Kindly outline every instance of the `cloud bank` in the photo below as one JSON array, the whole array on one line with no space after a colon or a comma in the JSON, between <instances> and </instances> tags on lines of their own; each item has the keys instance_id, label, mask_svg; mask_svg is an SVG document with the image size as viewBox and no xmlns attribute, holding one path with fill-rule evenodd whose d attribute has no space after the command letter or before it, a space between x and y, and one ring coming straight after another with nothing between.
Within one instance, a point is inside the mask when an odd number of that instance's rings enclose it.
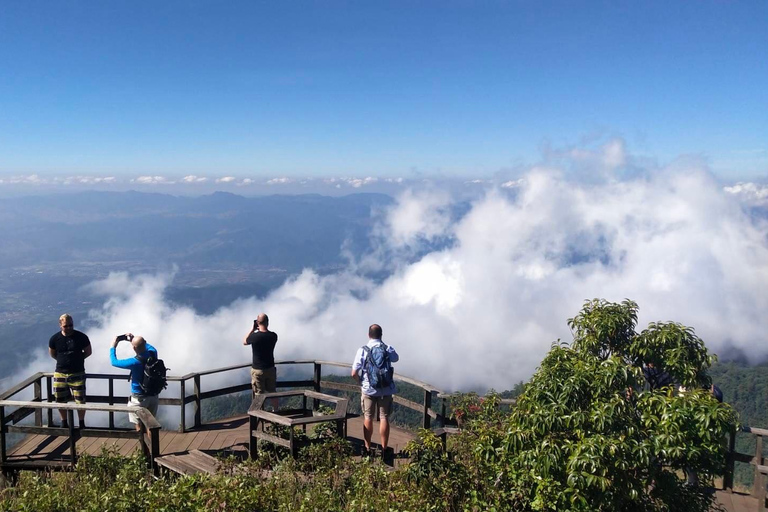
<instances>
[{"instance_id":1,"label":"cloud bank","mask_svg":"<svg viewBox=\"0 0 768 512\"><path fill-rule=\"evenodd\" d=\"M367 326L375 321L383 326L385 341L395 346L402 356L395 370L447 390L492 387L505 390L531 375L555 339L571 339L565 320L578 312L584 300L599 297L614 301L631 298L640 304L640 329L650 321L678 321L694 327L714 353L734 346L756 357L765 357L768 322L768 224L749 215L739 194L723 189L705 168L689 163L678 163L621 180L615 177L632 160L618 142L596 150L571 153L582 176L587 164L596 169L590 180L577 180L561 167L534 167L514 181L504 181L471 203L460 218L448 215L453 199L443 190L405 191L372 232L384 245L384 249L336 274L320 276L309 268L266 296L237 301L207 316L169 303L163 296L173 274L131 276L120 272L91 285L91 290L104 298L103 305L91 312L93 327L88 332L96 348L88 371L109 371L108 344L115 334L128 331L142 334L157 347L174 374L248 362L251 353L241 342L258 312L267 312L279 337L276 353L278 359L302 358L350 361L356 349L366 341ZM420 243L422 249L435 239L450 240L418 254L403 249ZM31 371L50 369L51 361L42 352ZM371 278L369 270L388 268L387 278Z\"/></svg>"}]
</instances>

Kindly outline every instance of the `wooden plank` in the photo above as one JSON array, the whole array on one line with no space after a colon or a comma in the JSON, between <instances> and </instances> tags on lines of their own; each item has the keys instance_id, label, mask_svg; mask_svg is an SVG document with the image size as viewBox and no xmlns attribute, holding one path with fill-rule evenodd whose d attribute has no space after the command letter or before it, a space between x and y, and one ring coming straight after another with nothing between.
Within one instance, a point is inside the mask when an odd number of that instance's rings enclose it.
<instances>
[{"instance_id":1,"label":"wooden plank","mask_svg":"<svg viewBox=\"0 0 768 512\"><path fill-rule=\"evenodd\" d=\"M202 452L195 450L182 456L187 464L196 469L198 473L216 474L220 465L218 459Z\"/></svg>"},{"instance_id":2,"label":"wooden plank","mask_svg":"<svg viewBox=\"0 0 768 512\"><path fill-rule=\"evenodd\" d=\"M198 449L203 450L207 450L211 449L211 446L215 440L216 436L218 435L218 431L211 430L206 433L206 437L200 444Z\"/></svg>"},{"instance_id":3,"label":"wooden plank","mask_svg":"<svg viewBox=\"0 0 768 512\"><path fill-rule=\"evenodd\" d=\"M283 446L290 449L290 441L264 432L254 430L252 435L258 439L262 439L278 445Z\"/></svg>"},{"instance_id":4,"label":"wooden plank","mask_svg":"<svg viewBox=\"0 0 768 512\"><path fill-rule=\"evenodd\" d=\"M118 430L113 430L90 428L78 430L78 435L80 438L93 437L118 438L133 438L137 437L135 431L122 429ZM35 434L40 434L46 436L69 436L69 430L58 427L38 427L37 426L8 426L8 432L15 432Z\"/></svg>"},{"instance_id":5,"label":"wooden plank","mask_svg":"<svg viewBox=\"0 0 768 512\"><path fill-rule=\"evenodd\" d=\"M125 444L120 447L120 454L124 456L129 456L133 455L136 450L139 449L140 445L138 440L125 440Z\"/></svg>"},{"instance_id":6,"label":"wooden plank","mask_svg":"<svg viewBox=\"0 0 768 512\"><path fill-rule=\"evenodd\" d=\"M104 441L98 438L90 437L84 438L78 439L76 446L77 446L77 450L79 454L85 453L89 446L93 445L95 441L99 445Z\"/></svg>"},{"instance_id":7,"label":"wooden plank","mask_svg":"<svg viewBox=\"0 0 768 512\"><path fill-rule=\"evenodd\" d=\"M762 436L768 436L768 429L759 428L753 427L742 427L742 431L747 433L751 433L755 435Z\"/></svg>"},{"instance_id":8,"label":"wooden plank","mask_svg":"<svg viewBox=\"0 0 768 512\"><path fill-rule=\"evenodd\" d=\"M359 384L355 384L343 383L331 381L320 381L321 388L332 389L360 394L361 389Z\"/></svg>"},{"instance_id":9,"label":"wooden plank","mask_svg":"<svg viewBox=\"0 0 768 512\"><path fill-rule=\"evenodd\" d=\"M174 453L183 452L187 451L188 446L194 439L194 434L179 433L173 441L173 442L169 444L164 453Z\"/></svg>"},{"instance_id":10,"label":"wooden plank","mask_svg":"<svg viewBox=\"0 0 768 512\"><path fill-rule=\"evenodd\" d=\"M223 430L218 432L211 445L209 449L214 451L218 451L224 448L225 442L226 436L227 438L228 432Z\"/></svg>"},{"instance_id":11,"label":"wooden plank","mask_svg":"<svg viewBox=\"0 0 768 512\"><path fill-rule=\"evenodd\" d=\"M194 473L194 469L189 467L178 455L167 455L154 459L159 466L164 467L176 473L187 475Z\"/></svg>"},{"instance_id":12,"label":"wooden plank","mask_svg":"<svg viewBox=\"0 0 768 512\"><path fill-rule=\"evenodd\" d=\"M179 434L172 432L166 431L162 431L160 439L160 454L165 454L166 450L169 445L175 438Z\"/></svg>"},{"instance_id":13,"label":"wooden plank","mask_svg":"<svg viewBox=\"0 0 768 512\"><path fill-rule=\"evenodd\" d=\"M68 468L71 466L70 462L61 460L27 460L23 461L18 461L8 462L2 465L8 469L26 470L55 469L63 469Z\"/></svg>"},{"instance_id":14,"label":"wooden plank","mask_svg":"<svg viewBox=\"0 0 768 512\"><path fill-rule=\"evenodd\" d=\"M22 453L26 453L31 449L30 446L36 446L42 439L46 437L38 434L32 434L28 435L9 451L9 456L13 454Z\"/></svg>"},{"instance_id":15,"label":"wooden plank","mask_svg":"<svg viewBox=\"0 0 768 512\"><path fill-rule=\"evenodd\" d=\"M202 446L207 436L213 431L198 431L194 433L194 439L188 448L190 450L198 449Z\"/></svg>"}]
</instances>

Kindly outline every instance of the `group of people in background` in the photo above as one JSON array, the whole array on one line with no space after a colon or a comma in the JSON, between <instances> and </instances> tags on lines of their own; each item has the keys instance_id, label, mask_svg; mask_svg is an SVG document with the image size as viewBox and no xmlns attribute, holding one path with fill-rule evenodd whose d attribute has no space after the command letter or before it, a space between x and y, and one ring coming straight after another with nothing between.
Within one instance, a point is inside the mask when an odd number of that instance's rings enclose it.
<instances>
[{"instance_id":1,"label":"group of people in background","mask_svg":"<svg viewBox=\"0 0 768 512\"><path fill-rule=\"evenodd\" d=\"M383 331L381 325L373 324L368 328L368 343L357 350L352 364L351 377L361 385L361 409L364 417L363 428L364 447L362 455L369 456L374 455L371 444L374 418L377 408L379 412L382 457L387 454L390 429L389 418L392 410L393 396L397 391L393 378L391 364L400 360L396 350L382 341ZM65 403L73 399L78 404L86 404L86 386L85 359L92 355L92 345L87 335L74 329L74 321L68 313L59 318L60 330L49 339L49 354L56 360L53 387L56 403ZM111 344L109 353L112 366L130 371L131 395L127 405L142 407L156 415L159 401L157 393L149 392L143 384L148 362L158 360L158 351L141 336L127 333L115 337ZM250 345L252 352L251 383L253 394L274 393L278 384L274 355L274 351L279 336L269 329L269 317L264 313L260 313L243 341L243 345ZM121 341L130 342L135 357L117 359L116 349ZM69 427L66 409L59 409L62 427ZM129 413L129 420L139 431L141 427L137 414ZM78 409L79 427L85 428L85 409Z\"/></svg>"}]
</instances>

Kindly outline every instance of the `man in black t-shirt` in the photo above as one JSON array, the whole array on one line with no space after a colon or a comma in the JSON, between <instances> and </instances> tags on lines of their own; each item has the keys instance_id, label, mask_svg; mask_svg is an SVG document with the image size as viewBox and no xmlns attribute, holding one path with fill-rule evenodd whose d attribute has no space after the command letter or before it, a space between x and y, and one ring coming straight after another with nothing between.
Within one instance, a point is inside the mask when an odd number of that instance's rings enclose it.
<instances>
[{"instance_id":1,"label":"man in black t-shirt","mask_svg":"<svg viewBox=\"0 0 768 512\"><path fill-rule=\"evenodd\" d=\"M77 404L86 404L86 394L84 360L92 354L92 349L89 338L83 333L74 329L72 316L65 314L60 317L59 322L61 330L52 336L49 341L49 353L56 361L56 366L54 374L53 389L57 403L65 403L73 397ZM85 428L85 410L78 410L80 428ZM62 427L69 427L65 410L59 410L62 423Z\"/></svg>"},{"instance_id":2,"label":"man in black t-shirt","mask_svg":"<svg viewBox=\"0 0 768 512\"><path fill-rule=\"evenodd\" d=\"M261 313L254 322L253 327L243 341L243 345L250 345L252 349L252 358L251 381L253 392L255 394L259 394L276 391L276 368L274 362L274 348L278 338L277 334L268 330L269 320L267 314Z\"/></svg>"}]
</instances>

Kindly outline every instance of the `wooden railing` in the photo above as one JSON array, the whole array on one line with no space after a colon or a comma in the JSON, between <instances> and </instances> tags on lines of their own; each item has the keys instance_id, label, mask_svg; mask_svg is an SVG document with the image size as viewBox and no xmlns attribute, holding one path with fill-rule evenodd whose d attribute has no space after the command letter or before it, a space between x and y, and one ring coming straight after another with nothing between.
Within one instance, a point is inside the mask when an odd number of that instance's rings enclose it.
<instances>
[{"instance_id":1,"label":"wooden railing","mask_svg":"<svg viewBox=\"0 0 768 512\"><path fill-rule=\"evenodd\" d=\"M139 407L123 405L108 405L42 402L38 401L20 401L0 399L0 464L5 472L8 466L6 437L8 432L15 432L27 434L41 434L51 436L69 436L70 463L73 467L77 462L76 442L81 438L86 437L138 439L146 456L150 468L157 472L155 459L159 454L159 432L161 425L147 409ZM75 429L74 412L82 410L89 411L105 411L111 413L135 413L142 427L141 432L134 429L96 428ZM42 416L42 411L47 409L50 413L54 408L66 411L68 419L68 428L37 425L13 425L14 421L26 415L18 413L25 411L34 411L37 418ZM35 468L35 462L22 462L14 465L20 468ZM14 412L6 415L6 408L17 408ZM45 462L44 467L51 467L51 462Z\"/></svg>"},{"instance_id":2,"label":"wooden railing","mask_svg":"<svg viewBox=\"0 0 768 512\"><path fill-rule=\"evenodd\" d=\"M250 390L251 386L249 375L244 381L225 387L203 391L203 377L228 373L249 368L249 363L184 374L183 376L168 376L169 383L179 382L178 396L168 397L174 390L168 389L162 393L159 399L159 406L176 406L180 407L178 431L188 432L187 417L187 405L191 404L193 408L193 429L203 425L202 414L202 401L209 399ZM319 392L324 388L356 393L360 393L360 386L356 384L323 380L322 366L350 369L350 364L331 361L315 360L288 360L275 362L277 366L292 365L313 365L312 378L303 380L278 380L277 384L278 388L288 388L307 387ZM419 403L398 396L394 396L394 402L422 414L421 427L430 428L433 420L445 421L445 404L438 413L432 407L433 397L438 396L441 391L431 385L396 373L394 377L395 381L408 383L421 389L423 393L423 402ZM31 387L33 396L31 402L40 403L53 403L55 398L52 390L53 372L39 372L0 394L0 400L6 400ZM115 382L127 382L126 374L113 374L87 373L86 380L106 380L108 384L107 395L88 393L87 398L88 404L105 404L111 406L117 404L127 404L129 395L115 395ZM34 426L43 427L43 410L47 410L46 427L53 427L53 409L58 407L42 407L24 406L10 413L6 419L6 424L15 425L31 414L35 415ZM103 408L99 410L108 412L108 429L115 429L114 413L122 412L115 408ZM191 387L191 394L187 393Z\"/></svg>"},{"instance_id":3,"label":"wooden railing","mask_svg":"<svg viewBox=\"0 0 768 512\"><path fill-rule=\"evenodd\" d=\"M747 454L736 451L735 447L736 435L736 431L731 432L728 441L728 446L726 458L726 468L724 473L723 488L729 492L733 492L735 464L737 462L747 463L754 467L754 481L751 491L751 495L756 498L765 500L765 486L761 472L761 467L764 468L763 447L763 438L768 435L768 429L749 427L741 427L740 432L751 434L755 436L755 450L753 454Z\"/></svg>"}]
</instances>

